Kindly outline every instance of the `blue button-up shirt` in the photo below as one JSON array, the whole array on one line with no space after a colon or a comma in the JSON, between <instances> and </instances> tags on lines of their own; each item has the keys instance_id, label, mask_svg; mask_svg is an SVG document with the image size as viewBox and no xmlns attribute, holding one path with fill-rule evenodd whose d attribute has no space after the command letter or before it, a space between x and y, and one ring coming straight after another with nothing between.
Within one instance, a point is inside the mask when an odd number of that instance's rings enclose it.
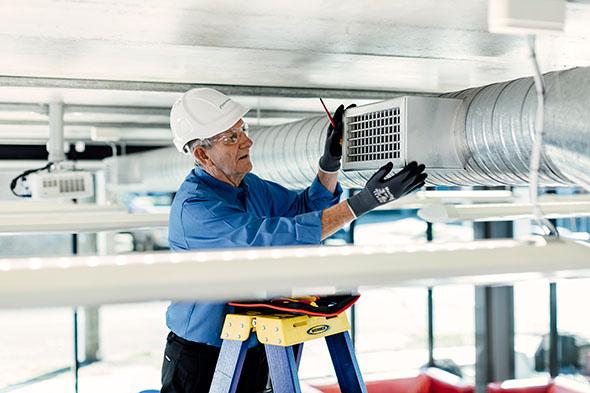
<instances>
[{"instance_id":1,"label":"blue button-up shirt","mask_svg":"<svg viewBox=\"0 0 590 393\"><path fill-rule=\"evenodd\" d=\"M238 188L218 180L199 168L195 168L189 174L178 190L171 207L169 227L169 242L172 250L185 250L321 244L321 211L337 203L343 189L338 185L335 194L328 191L316 178L310 187L300 192L291 191L275 183L263 180L253 174L247 174ZM225 316L231 310L225 303L177 302L169 305L166 318L168 327L177 335L188 340L221 347L220 335ZM249 345L255 344L255 339Z\"/></svg>"}]
</instances>

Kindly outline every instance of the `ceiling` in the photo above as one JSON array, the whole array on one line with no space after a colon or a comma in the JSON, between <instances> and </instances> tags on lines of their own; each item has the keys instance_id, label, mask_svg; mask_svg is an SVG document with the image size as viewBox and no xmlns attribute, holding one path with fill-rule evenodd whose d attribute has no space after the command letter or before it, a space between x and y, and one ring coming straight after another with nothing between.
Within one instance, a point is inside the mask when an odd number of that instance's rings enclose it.
<instances>
[{"instance_id":1,"label":"ceiling","mask_svg":"<svg viewBox=\"0 0 590 393\"><path fill-rule=\"evenodd\" d=\"M254 109L248 116L251 123L263 125L276 124L322 112L317 96L324 96L332 109L341 101L363 103L405 92L426 93L446 92L531 75L525 37L490 34L487 30L487 0L377 0L362 2L348 0L281 2L270 0L233 1L81 0L33 0L25 2L0 1L0 143L41 143L48 136L46 105L51 100L62 100L66 105L66 138L87 140L94 125L119 129L122 138L137 143L169 143L167 123L168 109L181 92L197 85L214 85ZM538 50L543 71L590 65L590 2L567 2L566 33L538 37Z\"/></svg>"}]
</instances>

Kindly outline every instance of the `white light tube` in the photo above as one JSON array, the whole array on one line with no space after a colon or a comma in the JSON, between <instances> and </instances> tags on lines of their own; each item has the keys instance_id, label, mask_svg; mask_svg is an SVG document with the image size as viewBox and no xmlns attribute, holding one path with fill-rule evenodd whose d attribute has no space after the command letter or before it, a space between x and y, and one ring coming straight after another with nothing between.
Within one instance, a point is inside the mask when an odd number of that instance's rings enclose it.
<instances>
[{"instance_id":1,"label":"white light tube","mask_svg":"<svg viewBox=\"0 0 590 393\"><path fill-rule=\"evenodd\" d=\"M141 253L119 256L56 258L20 258L0 259L0 307L19 307L91 305L139 301L166 300L217 300L266 298L269 294L286 295L307 293L322 294L354 290L360 286L436 285L454 283L507 283L526 279L590 277L590 245L580 242L539 239L535 241L494 240L463 243L427 244L398 247L357 246L339 247L271 248L172 253Z\"/></svg>"},{"instance_id":2,"label":"white light tube","mask_svg":"<svg viewBox=\"0 0 590 393\"><path fill-rule=\"evenodd\" d=\"M124 206L117 204L100 205L94 204L75 204L70 202L42 201L34 201L29 200L25 201L0 201L0 219L3 219L2 215L28 214L49 213L60 213L93 212L126 212L126 208Z\"/></svg>"},{"instance_id":3,"label":"white light tube","mask_svg":"<svg viewBox=\"0 0 590 393\"><path fill-rule=\"evenodd\" d=\"M462 205L455 205L433 204L426 206L419 210L418 216L423 219L430 222L436 223L458 221L502 221L533 218L532 209L532 205L528 203L518 204L484 204ZM590 216L590 201L578 200L580 201L546 202L538 203L546 218L576 217Z\"/></svg>"},{"instance_id":4,"label":"white light tube","mask_svg":"<svg viewBox=\"0 0 590 393\"><path fill-rule=\"evenodd\" d=\"M416 192L405 197L382 206L376 210L386 210L405 209L420 208L426 205L436 203L463 203L467 202L471 203L480 202L492 203L507 202L513 201L514 197L512 192L507 190L425 190Z\"/></svg>"},{"instance_id":5,"label":"white light tube","mask_svg":"<svg viewBox=\"0 0 590 393\"><path fill-rule=\"evenodd\" d=\"M104 212L82 211L76 211L68 213L50 213L44 212L36 214L4 214L0 216L0 233L10 234L23 233L36 233L59 232L73 233L109 231L146 228L159 227L164 227L168 225L168 213L155 213L149 214L139 213L131 214L126 212L108 211Z\"/></svg>"}]
</instances>

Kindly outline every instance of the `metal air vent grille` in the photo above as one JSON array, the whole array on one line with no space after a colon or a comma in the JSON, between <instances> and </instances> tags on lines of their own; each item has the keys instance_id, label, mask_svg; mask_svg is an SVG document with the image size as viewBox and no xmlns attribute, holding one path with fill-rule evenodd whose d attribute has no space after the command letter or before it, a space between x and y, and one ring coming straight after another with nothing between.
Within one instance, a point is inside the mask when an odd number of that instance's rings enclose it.
<instances>
[{"instance_id":1,"label":"metal air vent grille","mask_svg":"<svg viewBox=\"0 0 590 393\"><path fill-rule=\"evenodd\" d=\"M455 147L453 133L455 116L461 104L462 100L433 97L404 96L385 101L349 108L344 112L343 161L342 167L344 171L377 169L390 162L397 168L402 168L409 162L414 160L425 164L428 168L449 169L458 169L463 168Z\"/></svg>"},{"instance_id":2,"label":"metal air vent grille","mask_svg":"<svg viewBox=\"0 0 590 393\"><path fill-rule=\"evenodd\" d=\"M347 122L348 127L347 142L348 151L347 158L347 162L370 162L378 160L386 160L397 159L401 157L401 119L399 106L373 112L356 115L349 118Z\"/></svg>"}]
</instances>

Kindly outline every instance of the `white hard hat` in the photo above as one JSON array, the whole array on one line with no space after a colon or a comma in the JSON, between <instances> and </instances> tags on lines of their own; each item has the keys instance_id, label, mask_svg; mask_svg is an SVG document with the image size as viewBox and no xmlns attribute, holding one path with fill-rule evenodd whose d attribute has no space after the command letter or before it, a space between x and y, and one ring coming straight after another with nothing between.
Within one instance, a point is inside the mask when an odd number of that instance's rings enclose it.
<instances>
[{"instance_id":1,"label":"white hard hat","mask_svg":"<svg viewBox=\"0 0 590 393\"><path fill-rule=\"evenodd\" d=\"M174 144L179 151L188 154L184 149L186 144L195 139L203 139L211 137L224 131L230 128L242 118L249 110L225 95L215 90L208 88L196 88L188 91L181 96L174 104L171 110L170 118L170 122Z\"/></svg>"}]
</instances>

